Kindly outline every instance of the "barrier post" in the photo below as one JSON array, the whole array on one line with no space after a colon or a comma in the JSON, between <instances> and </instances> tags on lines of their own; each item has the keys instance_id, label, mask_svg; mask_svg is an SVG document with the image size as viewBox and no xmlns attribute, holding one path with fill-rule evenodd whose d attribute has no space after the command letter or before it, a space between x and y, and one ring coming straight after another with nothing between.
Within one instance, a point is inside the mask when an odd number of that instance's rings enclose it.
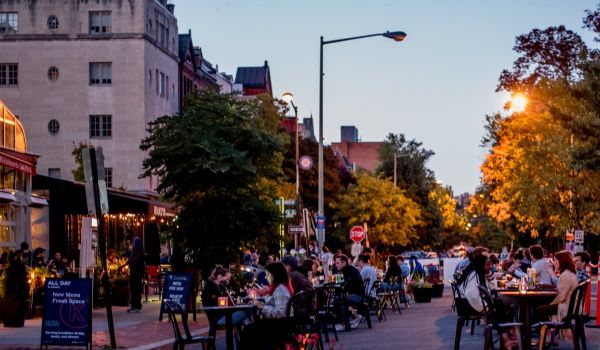
<instances>
[{"instance_id":1,"label":"barrier post","mask_svg":"<svg viewBox=\"0 0 600 350\"><path fill-rule=\"evenodd\" d=\"M590 282L587 289L584 307L584 314L586 315L590 315L591 309L591 299L592 287L592 283Z\"/></svg>"},{"instance_id":2,"label":"barrier post","mask_svg":"<svg viewBox=\"0 0 600 350\"><path fill-rule=\"evenodd\" d=\"M586 324L586 327L591 328L600 328L600 277L597 277L596 301L596 315L594 324ZM591 288L589 292L591 298ZM591 282L590 285L591 287ZM593 319L595 318L590 318Z\"/></svg>"}]
</instances>

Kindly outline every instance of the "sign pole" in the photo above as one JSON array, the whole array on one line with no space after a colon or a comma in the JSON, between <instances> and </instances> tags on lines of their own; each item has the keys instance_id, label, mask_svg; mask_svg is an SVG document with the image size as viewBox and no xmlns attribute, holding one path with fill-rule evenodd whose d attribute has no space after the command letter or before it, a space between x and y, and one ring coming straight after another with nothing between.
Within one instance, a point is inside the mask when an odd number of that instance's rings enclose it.
<instances>
[{"instance_id":1,"label":"sign pole","mask_svg":"<svg viewBox=\"0 0 600 350\"><path fill-rule=\"evenodd\" d=\"M101 203L101 196L99 182L99 177L104 181L104 167L103 162L104 160L101 148L97 151L93 148L86 148L82 150L82 154L84 161L84 171L88 170L85 163L89 162L89 167L90 173L92 182L94 199L95 213L97 219L98 231L98 241L102 272L102 282L105 293L105 301L108 325L111 344L111 349L117 349L113 317L112 312L111 289L111 283L108 274L106 255L106 243L104 235L104 226ZM88 176L86 176L86 182L88 182ZM100 169L101 174L98 173Z\"/></svg>"}]
</instances>

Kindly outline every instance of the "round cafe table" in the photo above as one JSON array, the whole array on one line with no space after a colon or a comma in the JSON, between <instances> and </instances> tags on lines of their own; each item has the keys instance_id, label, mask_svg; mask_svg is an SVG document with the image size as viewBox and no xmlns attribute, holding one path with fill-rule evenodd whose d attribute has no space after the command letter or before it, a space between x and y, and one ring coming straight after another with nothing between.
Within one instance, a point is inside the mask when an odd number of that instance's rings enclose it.
<instances>
[{"instance_id":1,"label":"round cafe table","mask_svg":"<svg viewBox=\"0 0 600 350\"><path fill-rule=\"evenodd\" d=\"M531 305L536 305L549 304L554 299L557 294L557 291L545 290L529 290L525 293L521 293L517 290L513 289L499 289L497 291L503 301L507 304L511 304L518 303L520 306L520 312L523 324L525 325L525 329L523 331L523 345L524 349L531 349L531 317L530 313Z\"/></svg>"}]
</instances>

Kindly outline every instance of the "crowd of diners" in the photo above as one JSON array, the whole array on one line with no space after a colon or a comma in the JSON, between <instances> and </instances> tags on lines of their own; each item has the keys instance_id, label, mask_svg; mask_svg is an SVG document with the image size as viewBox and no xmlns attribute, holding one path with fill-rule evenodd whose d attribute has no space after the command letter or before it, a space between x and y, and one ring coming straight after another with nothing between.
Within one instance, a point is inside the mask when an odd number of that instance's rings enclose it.
<instances>
[{"instance_id":1,"label":"crowd of diners","mask_svg":"<svg viewBox=\"0 0 600 350\"><path fill-rule=\"evenodd\" d=\"M555 289L557 293L556 297L548 304L536 305L534 315L537 321L547 321L554 317L559 321L566 315L571 295L579 283L589 280L588 268L590 264L590 255L584 251L573 253L565 250L554 253L545 250L538 244L526 248L522 248L509 252L505 248L499 257L483 246L469 249L467 256L459 262L454 273L454 277L461 295L468 300L467 311L473 315L481 314L483 307L479 287L484 286L492 292L498 290L499 285L504 288L529 279L528 284L535 289ZM507 322L514 318L514 308L504 304L502 299L498 298L494 302L497 313L496 317L501 322ZM517 345L516 335L506 332L501 335L505 348L510 349Z\"/></svg>"}]
</instances>

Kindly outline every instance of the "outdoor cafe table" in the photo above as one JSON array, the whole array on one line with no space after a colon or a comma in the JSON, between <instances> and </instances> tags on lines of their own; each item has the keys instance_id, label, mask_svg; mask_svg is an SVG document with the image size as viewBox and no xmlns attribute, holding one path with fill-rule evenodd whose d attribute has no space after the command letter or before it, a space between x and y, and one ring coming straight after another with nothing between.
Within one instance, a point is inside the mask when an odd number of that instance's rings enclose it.
<instances>
[{"instance_id":1,"label":"outdoor cafe table","mask_svg":"<svg viewBox=\"0 0 600 350\"><path fill-rule=\"evenodd\" d=\"M237 311L250 311L254 312L257 307L252 304L238 304L240 305L226 306L214 306L200 307L198 310L209 311L218 316L225 315L226 323L226 344L228 350L234 350L233 331L233 325L232 314Z\"/></svg>"},{"instance_id":2,"label":"outdoor cafe table","mask_svg":"<svg viewBox=\"0 0 600 350\"><path fill-rule=\"evenodd\" d=\"M503 301L507 304L516 302L520 305L522 320L525 326L523 333L523 342L524 349L531 349L531 320L530 309L532 304L535 305L549 304L557 294L557 291L545 290L529 290L525 293L521 293L517 290L511 289L499 289L498 293Z\"/></svg>"}]
</instances>

